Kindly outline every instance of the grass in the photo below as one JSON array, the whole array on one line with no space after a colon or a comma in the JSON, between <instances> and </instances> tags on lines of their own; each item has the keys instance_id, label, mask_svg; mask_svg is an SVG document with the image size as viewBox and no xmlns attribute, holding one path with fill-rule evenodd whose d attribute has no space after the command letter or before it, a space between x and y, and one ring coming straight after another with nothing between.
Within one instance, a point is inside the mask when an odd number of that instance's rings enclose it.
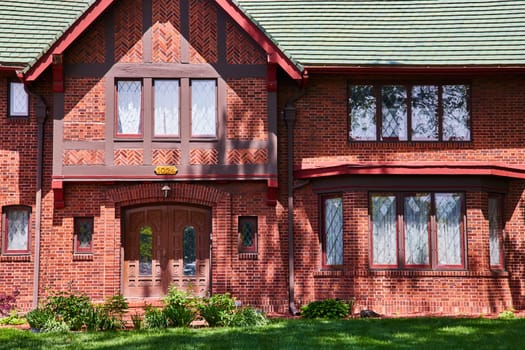
<instances>
[{"instance_id":1,"label":"grass","mask_svg":"<svg viewBox=\"0 0 525 350\"><path fill-rule=\"evenodd\" d=\"M334 321L275 320L268 326L252 328L169 329L161 331L135 331L51 334L35 334L28 331L0 328L0 349L76 349L104 349L108 350L127 349L153 349L157 350L172 349L305 349L484 349L522 349L524 342L525 319L500 320L496 319L412 318L408 319L361 319Z\"/></svg>"}]
</instances>

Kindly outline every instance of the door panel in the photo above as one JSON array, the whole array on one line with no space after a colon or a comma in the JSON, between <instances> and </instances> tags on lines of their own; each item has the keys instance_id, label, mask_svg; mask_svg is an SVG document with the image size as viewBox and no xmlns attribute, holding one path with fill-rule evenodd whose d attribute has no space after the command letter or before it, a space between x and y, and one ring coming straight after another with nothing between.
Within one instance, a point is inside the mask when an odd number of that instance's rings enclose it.
<instances>
[{"instance_id":1,"label":"door panel","mask_svg":"<svg viewBox=\"0 0 525 350\"><path fill-rule=\"evenodd\" d=\"M210 267L209 258L210 246L211 218L209 209L186 206L168 205L126 209L123 216L124 238L123 292L126 297L160 297L166 294L170 285L174 284L179 288L203 296L207 294L209 287L209 273Z\"/></svg>"}]
</instances>

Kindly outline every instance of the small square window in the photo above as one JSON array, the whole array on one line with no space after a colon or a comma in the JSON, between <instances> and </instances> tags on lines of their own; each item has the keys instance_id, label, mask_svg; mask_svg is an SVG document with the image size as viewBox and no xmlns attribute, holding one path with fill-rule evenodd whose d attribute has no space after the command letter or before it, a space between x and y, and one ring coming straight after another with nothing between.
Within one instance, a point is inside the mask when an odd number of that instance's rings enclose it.
<instances>
[{"instance_id":1,"label":"small square window","mask_svg":"<svg viewBox=\"0 0 525 350\"><path fill-rule=\"evenodd\" d=\"M9 117L29 117L29 98L28 94L25 89L23 84L18 82L9 82L9 99L8 101L9 105L8 109L9 113Z\"/></svg>"},{"instance_id":2,"label":"small square window","mask_svg":"<svg viewBox=\"0 0 525 350\"><path fill-rule=\"evenodd\" d=\"M3 221L3 254L10 255L25 255L30 253L30 218L31 208L24 206L11 206L3 208L2 223Z\"/></svg>"},{"instance_id":3,"label":"small square window","mask_svg":"<svg viewBox=\"0 0 525 350\"><path fill-rule=\"evenodd\" d=\"M92 217L83 217L81 218L75 218L74 221L75 234L74 251L75 254L93 254L93 223L94 221Z\"/></svg>"},{"instance_id":4,"label":"small square window","mask_svg":"<svg viewBox=\"0 0 525 350\"><path fill-rule=\"evenodd\" d=\"M238 218L239 247L239 253L256 253L257 251L258 220L257 216L242 216Z\"/></svg>"}]
</instances>

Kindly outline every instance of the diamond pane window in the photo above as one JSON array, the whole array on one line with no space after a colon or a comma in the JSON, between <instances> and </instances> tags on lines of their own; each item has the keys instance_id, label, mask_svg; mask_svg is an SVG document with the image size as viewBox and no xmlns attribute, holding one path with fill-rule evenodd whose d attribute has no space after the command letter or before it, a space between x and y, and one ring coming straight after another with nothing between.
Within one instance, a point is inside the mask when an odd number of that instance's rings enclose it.
<instances>
[{"instance_id":1,"label":"diamond pane window","mask_svg":"<svg viewBox=\"0 0 525 350\"><path fill-rule=\"evenodd\" d=\"M376 134L377 130L376 125L376 99L375 99L373 86L369 85L355 85L351 87L351 92L350 103L351 109L350 113L351 125L350 138L354 140L376 140L377 135Z\"/></svg>"},{"instance_id":2,"label":"diamond pane window","mask_svg":"<svg viewBox=\"0 0 525 350\"><path fill-rule=\"evenodd\" d=\"M25 117L29 116L29 97L22 83L14 82L10 82L9 87L9 117Z\"/></svg>"},{"instance_id":3,"label":"diamond pane window","mask_svg":"<svg viewBox=\"0 0 525 350\"><path fill-rule=\"evenodd\" d=\"M462 238L461 233L462 211L462 196L457 193L439 193L435 194L436 210L437 240L438 250L438 265L462 265Z\"/></svg>"},{"instance_id":4,"label":"diamond pane window","mask_svg":"<svg viewBox=\"0 0 525 350\"><path fill-rule=\"evenodd\" d=\"M332 266L343 265L343 202L341 197L334 197L332 198L324 198L323 201L323 254L324 257L323 266Z\"/></svg>"},{"instance_id":5,"label":"diamond pane window","mask_svg":"<svg viewBox=\"0 0 525 350\"><path fill-rule=\"evenodd\" d=\"M153 234L153 230L151 226L144 226L140 228L139 235L139 275L144 276L151 276L152 274L153 243L152 234Z\"/></svg>"},{"instance_id":6,"label":"diamond pane window","mask_svg":"<svg viewBox=\"0 0 525 350\"><path fill-rule=\"evenodd\" d=\"M389 139L389 138L401 140L407 140L407 108L406 103L407 93L405 87L401 86L384 86L381 91L382 103L382 135L383 139Z\"/></svg>"},{"instance_id":7,"label":"diamond pane window","mask_svg":"<svg viewBox=\"0 0 525 350\"><path fill-rule=\"evenodd\" d=\"M154 80L154 136L179 136L179 80Z\"/></svg>"},{"instance_id":8,"label":"diamond pane window","mask_svg":"<svg viewBox=\"0 0 525 350\"><path fill-rule=\"evenodd\" d=\"M217 87L216 80L191 80L191 97L192 101L191 106L191 135L194 137L216 137L217 129Z\"/></svg>"},{"instance_id":9,"label":"diamond pane window","mask_svg":"<svg viewBox=\"0 0 525 350\"><path fill-rule=\"evenodd\" d=\"M258 220L256 216L241 216L238 220L239 247L239 253L257 253L257 242L258 224Z\"/></svg>"},{"instance_id":10,"label":"diamond pane window","mask_svg":"<svg viewBox=\"0 0 525 350\"><path fill-rule=\"evenodd\" d=\"M442 92L443 108L443 140L468 141L470 140L470 117L468 101L469 88L465 85L445 85Z\"/></svg>"},{"instance_id":11,"label":"diamond pane window","mask_svg":"<svg viewBox=\"0 0 525 350\"><path fill-rule=\"evenodd\" d=\"M141 111L142 89L142 81L138 80L124 80L117 82L117 93L118 95L117 99L118 103L117 110L117 134L120 135L139 136L142 132L141 127Z\"/></svg>"},{"instance_id":12,"label":"diamond pane window","mask_svg":"<svg viewBox=\"0 0 525 350\"><path fill-rule=\"evenodd\" d=\"M490 254L490 267L499 269L503 268L502 232L502 200L501 196L490 196L488 200L488 208L489 230Z\"/></svg>"},{"instance_id":13,"label":"diamond pane window","mask_svg":"<svg viewBox=\"0 0 525 350\"><path fill-rule=\"evenodd\" d=\"M429 141L438 140L439 131L438 128L438 87L430 85L412 86L412 107L411 114L412 140L419 141Z\"/></svg>"},{"instance_id":14,"label":"diamond pane window","mask_svg":"<svg viewBox=\"0 0 525 350\"><path fill-rule=\"evenodd\" d=\"M30 250L30 233L29 229L30 217L30 208L23 206L14 206L12 207L4 207L3 212L3 234L4 238L3 245L3 253L8 254L28 254Z\"/></svg>"},{"instance_id":15,"label":"diamond pane window","mask_svg":"<svg viewBox=\"0 0 525 350\"><path fill-rule=\"evenodd\" d=\"M430 260L429 251L429 228L430 218L431 196L427 193L412 195L404 197L404 220L405 242L405 265L429 265Z\"/></svg>"},{"instance_id":16,"label":"diamond pane window","mask_svg":"<svg viewBox=\"0 0 525 350\"><path fill-rule=\"evenodd\" d=\"M75 236L75 253L93 253L93 220L92 216L87 218L74 218Z\"/></svg>"},{"instance_id":17,"label":"diamond pane window","mask_svg":"<svg viewBox=\"0 0 525 350\"><path fill-rule=\"evenodd\" d=\"M183 235L183 274L186 276L194 276L196 273L196 235L195 230L193 226L188 226L184 228Z\"/></svg>"},{"instance_id":18,"label":"diamond pane window","mask_svg":"<svg viewBox=\"0 0 525 350\"><path fill-rule=\"evenodd\" d=\"M396 201L396 197L392 195L372 195L372 226L373 254L373 265L397 265L397 226Z\"/></svg>"}]
</instances>

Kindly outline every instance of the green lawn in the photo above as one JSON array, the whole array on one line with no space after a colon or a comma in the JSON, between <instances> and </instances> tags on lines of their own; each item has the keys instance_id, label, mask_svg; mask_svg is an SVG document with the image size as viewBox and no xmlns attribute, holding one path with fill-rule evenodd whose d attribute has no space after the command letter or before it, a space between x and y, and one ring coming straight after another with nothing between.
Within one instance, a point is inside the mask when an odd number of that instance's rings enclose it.
<instances>
[{"instance_id":1,"label":"green lawn","mask_svg":"<svg viewBox=\"0 0 525 350\"><path fill-rule=\"evenodd\" d=\"M36 334L26 331L11 329L0 329L0 349L47 349L106 349L110 350L123 349L249 349L403 349L525 349L525 319L501 320L483 319L411 318L409 319L362 319L335 321L274 320L269 326L245 329L237 328L194 329L170 329L163 331L134 331L54 334Z\"/></svg>"}]
</instances>

